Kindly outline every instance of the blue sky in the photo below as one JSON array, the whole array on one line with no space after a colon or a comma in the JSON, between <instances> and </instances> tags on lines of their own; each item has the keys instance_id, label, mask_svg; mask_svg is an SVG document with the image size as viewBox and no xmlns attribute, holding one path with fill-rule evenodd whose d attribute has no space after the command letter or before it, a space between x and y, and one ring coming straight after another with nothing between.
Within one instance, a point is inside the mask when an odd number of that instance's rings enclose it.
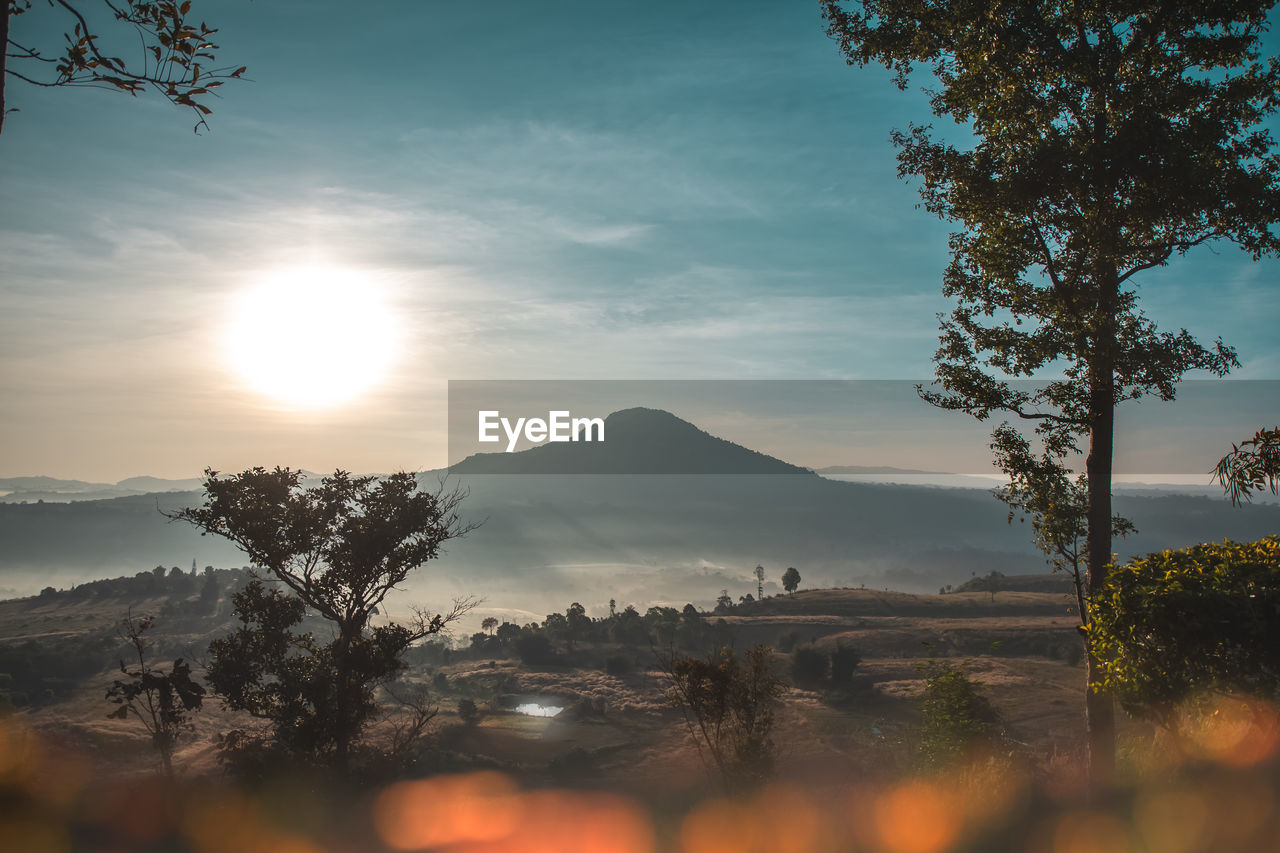
<instances>
[{"instance_id":1,"label":"blue sky","mask_svg":"<svg viewBox=\"0 0 1280 853\"><path fill-rule=\"evenodd\" d=\"M898 180L888 131L929 117L919 92L900 93L878 69L848 69L824 33L816 3L369 2L197 2L231 65L247 65L253 82L225 85L206 133L193 135L190 115L154 98L9 85L10 114L0 140L0 431L0 475L45 474L110 480L132 475L191 476L207 465L227 470L258 464L365 470L443 465L446 379L923 378L930 376L948 227L920 209L913 187ZM334 265L369 276L400 318L398 357L381 382L349 406L298 411L252 392L221 358L222 332L238 294L265 269ZM1256 263L1227 245L1147 274L1141 290L1144 307L1162 326L1225 339L1240 350L1242 379L1280 379L1278 262ZM277 334L305 349L335 346L284 319ZM836 458L829 463L913 465L907 448L900 458Z\"/></svg>"}]
</instances>

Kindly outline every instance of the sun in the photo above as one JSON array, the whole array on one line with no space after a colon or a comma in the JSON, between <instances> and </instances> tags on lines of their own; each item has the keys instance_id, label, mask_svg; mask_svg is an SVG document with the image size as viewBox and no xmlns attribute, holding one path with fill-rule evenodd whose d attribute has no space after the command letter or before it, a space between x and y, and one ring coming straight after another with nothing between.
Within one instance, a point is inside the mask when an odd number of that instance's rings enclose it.
<instances>
[{"instance_id":1,"label":"sun","mask_svg":"<svg viewBox=\"0 0 1280 853\"><path fill-rule=\"evenodd\" d=\"M289 407L315 409L335 407L352 400L385 378L396 354L398 333L396 318L370 276L337 267L292 267L265 275L242 293L229 323L225 340L229 365L251 389Z\"/></svg>"}]
</instances>

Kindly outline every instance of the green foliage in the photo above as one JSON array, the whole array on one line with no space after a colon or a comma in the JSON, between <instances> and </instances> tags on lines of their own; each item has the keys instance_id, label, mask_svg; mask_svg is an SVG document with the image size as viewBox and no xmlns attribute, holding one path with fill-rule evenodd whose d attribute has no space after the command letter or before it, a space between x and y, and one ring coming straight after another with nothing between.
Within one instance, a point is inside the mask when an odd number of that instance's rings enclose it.
<instances>
[{"instance_id":1,"label":"green foliage","mask_svg":"<svg viewBox=\"0 0 1280 853\"><path fill-rule=\"evenodd\" d=\"M136 664L132 669L122 658L118 666L125 679L116 679L106 693L107 700L119 707L107 717L124 720L131 715L143 725L161 759L162 767L167 776L173 777L172 755L182 734L193 729L191 716L202 708L205 688L192 680L190 666L181 658L175 659L168 673L150 666L147 661L148 644L145 634L154 627L154 618L149 616L136 619L129 615L122 622L122 635L132 649Z\"/></svg>"},{"instance_id":2,"label":"green foliage","mask_svg":"<svg viewBox=\"0 0 1280 853\"><path fill-rule=\"evenodd\" d=\"M1213 471L1214 477L1222 485L1235 505L1250 499L1253 492L1269 489L1272 494L1280 493L1280 427L1259 430L1252 438L1232 446L1232 451L1221 459Z\"/></svg>"},{"instance_id":3,"label":"green foliage","mask_svg":"<svg viewBox=\"0 0 1280 853\"><path fill-rule=\"evenodd\" d=\"M215 53L219 48L212 40L218 30L196 22L191 0L127 0L97 3L81 0L35 5L37 18L64 15L62 23L35 23L28 32L23 25L34 7L30 0L5 0L0 80L7 74L15 79L43 87L92 87L136 95L150 89L176 105L188 108L197 116L196 130L207 125L206 116L213 112L207 103L224 82L242 77L247 68L217 65ZM62 45L55 47L37 41L55 27L64 28ZM141 47L139 55L127 62L115 51ZM0 84L0 128L5 110L4 87Z\"/></svg>"},{"instance_id":4,"label":"green foliage","mask_svg":"<svg viewBox=\"0 0 1280 853\"><path fill-rule=\"evenodd\" d=\"M1077 602L1085 622L1088 587L1102 584L1112 555L1111 487L1116 405L1148 394L1173 400L1176 384L1189 369L1222 375L1238 364L1235 352L1220 341L1206 349L1185 330L1163 332L1139 310L1136 277L1206 243L1233 241L1255 258L1280 252L1274 212L1280 208L1280 163L1266 122L1280 109L1280 59L1261 55L1272 0L1246 0L1194 5L1149 1L1121 4L1038 2L976 5L962 0L821 0L828 30L851 65L879 64L894 73L900 89L922 67L931 73L930 110L961 125L961 147L938 139L927 124L893 132L901 177L918 177L924 208L958 226L950 237L951 260L943 275L943 293L957 303L941 324L935 383L941 389L918 389L926 402L984 420L998 413L1035 424L1039 449L1001 458L1002 432L993 435L997 456L1012 479L1007 502L1038 521L1037 537L1054 550L1084 532L1087 578ZM1103 784L1111 769L1114 739L1110 698L1091 693L1087 701L1092 779ZM1084 479L1069 480L1065 472L1088 441ZM1048 374L1061 378L1016 383Z\"/></svg>"},{"instance_id":5,"label":"green foliage","mask_svg":"<svg viewBox=\"0 0 1280 853\"><path fill-rule=\"evenodd\" d=\"M667 692L668 700L683 712L691 733L701 752L716 768L726 789L731 792L753 788L768 778L772 771L775 749L772 737L775 701L787 691L785 683L772 673L772 650L765 646L756 646L740 658L731 648L725 647L705 659L694 657L673 657L666 662L671 685Z\"/></svg>"},{"instance_id":6,"label":"green foliage","mask_svg":"<svg viewBox=\"0 0 1280 853\"><path fill-rule=\"evenodd\" d=\"M1208 544L1150 554L1113 569L1104 585L1092 595L1092 620L1087 630L1100 664L1096 685L1114 692L1129 712L1167 722L1179 703L1204 691L1238 692L1280 699L1280 537L1272 536L1257 542Z\"/></svg>"},{"instance_id":7,"label":"green foliage","mask_svg":"<svg viewBox=\"0 0 1280 853\"><path fill-rule=\"evenodd\" d=\"M1087 475L1073 475L1063 462L1063 455L1045 452L1037 457L1026 437L1007 423L994 430L991 446L997 466L1010 477L1009 484L995 491L996 497L1010 507L1008 521L1031 519L1033 540L1055 571L1069 572L1073 580L1081 623L1087 621L1084 581L1081 574L1084 540L1087 535L1089 498ZM1112 516L1111 536L1124 536L1136 531L1134 525L1124 517ZM992 572L987 578L992 578L999 573Z\"/></svg>"},{"instance_id":8,"label":"green foliage","mask_svg":"<svg viewBox=\"0 0 1280 853\"><path fill-rule=\"evenodd\" d=\"M925 687L918 757L922 766L928 769L943 769L972 751L993 746L999 739L1001 726L999 716L981 691L981 683L970 679L964 667L947 664L934 660L923 668Z\"/></svg>"},{"instance_id":9,"label":"green foliage","mask_svg":"<svg viewBox=\"0 0 1280 853\"><path fill-rule=\"evenodd\" d=\"M257 468L223 478L207 470L205 505L175 514L206 532L227 537L289 589L289 596L254 581L232 598L242 628L210 646L209 681L229 706L271 721L270 744L241 731L223 742L242 768L261 765L243 752L276 751L292 760L347 772L367 726L379 709L375 693L403 668L403 656L413 643L437 632L472 607L470 601L456 602L452 612L430 616L419 612L411 625L389 624L371 628L370 621L388 594L424 563L440 555L443 543L472 529L460 523L456 510L462 493L420 491L415 476L404 472L381 478L353 477L340 470L313 488L303 488L299 471ZM333 624L334 636L327 644L294 630L308 608Z\"/></svg>"}]
</instances>

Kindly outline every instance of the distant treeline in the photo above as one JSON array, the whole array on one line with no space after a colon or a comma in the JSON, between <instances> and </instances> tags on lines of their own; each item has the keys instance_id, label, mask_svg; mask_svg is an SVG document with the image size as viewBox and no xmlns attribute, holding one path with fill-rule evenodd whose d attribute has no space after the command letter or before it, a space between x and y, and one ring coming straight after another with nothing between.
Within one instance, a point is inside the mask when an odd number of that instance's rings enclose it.
<instances>
[{"instance_id":1,"label":"distant treeline","mask_svg":"<svg viewBox=\"0 0 1280 853\"><path fill-rule=\"evenodd\" d=\"M251 577L250 567L223 569L206 566L202 572L158 565L151 570L128 576L91 581L63 590L45 586L39 596L7 602L7 606L30 610L70 605L91 601L112 602L104 606L102 627L80 634L0 639L0 711L6 708L39 707L68 697L85 679L117 665L124 646L115 625L136 604L154 599L165 600L157 609L165 629L155 649L159 659L189 654L185 641L195 633L203 644L228 610L229 595L243 586Z\"/></svg>"}]
</instances>

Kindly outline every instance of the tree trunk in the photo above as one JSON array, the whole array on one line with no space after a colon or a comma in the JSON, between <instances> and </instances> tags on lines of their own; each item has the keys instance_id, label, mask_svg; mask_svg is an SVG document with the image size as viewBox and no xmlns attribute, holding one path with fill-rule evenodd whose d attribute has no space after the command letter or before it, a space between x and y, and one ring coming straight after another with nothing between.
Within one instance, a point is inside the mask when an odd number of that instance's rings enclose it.
<instances>
[{"instance_id":1,"label":"tree trunk","mask_svg":"<svg viewBox=\"0 0 1280 853\"><path fill-rule=\"evenodd\" d=\"M1089 454L1086 461L1088 485L1088 523L1086 547L1087 593L1098 589L1106 579L1107 569L1112 560L1111 540L1112 526L1111 489L1114 431L1113 365L1110 351L1098 353L1095 369L1091 371L1090 407L1091 425ZM1115 767L1115 718L1113 698L1110 693L1095 692L1091 687L1100 666L1086 637L1087 666L1086 721L1089 756L1088 775L1091 793L1097 794L1105 790L1113 780Z\"/></svg>"},{"instance_id":2,"label":"tree trunk","mask_svg":"<svg viewBox=\"0 0 1280 853\"><path fill-rule=\"evenodd\" d=\"M0 15L0 132L2 132L6 108L5 103L5 85L7 74L7 54L10 20L10 5L9 0L0 0L3 4L3 11Z\"/></svg>"},{"instance_id":3,"label":"tree trunk","mask_svg":"<svg viewBox=\"0 0 1280 853\"><path fill-rule=\"evenodd\" d=\"M335 700L335 749L334 766L339 775L345 779L348 775L350 768L350 748L355 735L351 730L352 701L351 692L351 665L350 658L353 632L349 624L344 623L339 625L339 634L334 653L336 691Z\"/></svg>"}]
</instances>

